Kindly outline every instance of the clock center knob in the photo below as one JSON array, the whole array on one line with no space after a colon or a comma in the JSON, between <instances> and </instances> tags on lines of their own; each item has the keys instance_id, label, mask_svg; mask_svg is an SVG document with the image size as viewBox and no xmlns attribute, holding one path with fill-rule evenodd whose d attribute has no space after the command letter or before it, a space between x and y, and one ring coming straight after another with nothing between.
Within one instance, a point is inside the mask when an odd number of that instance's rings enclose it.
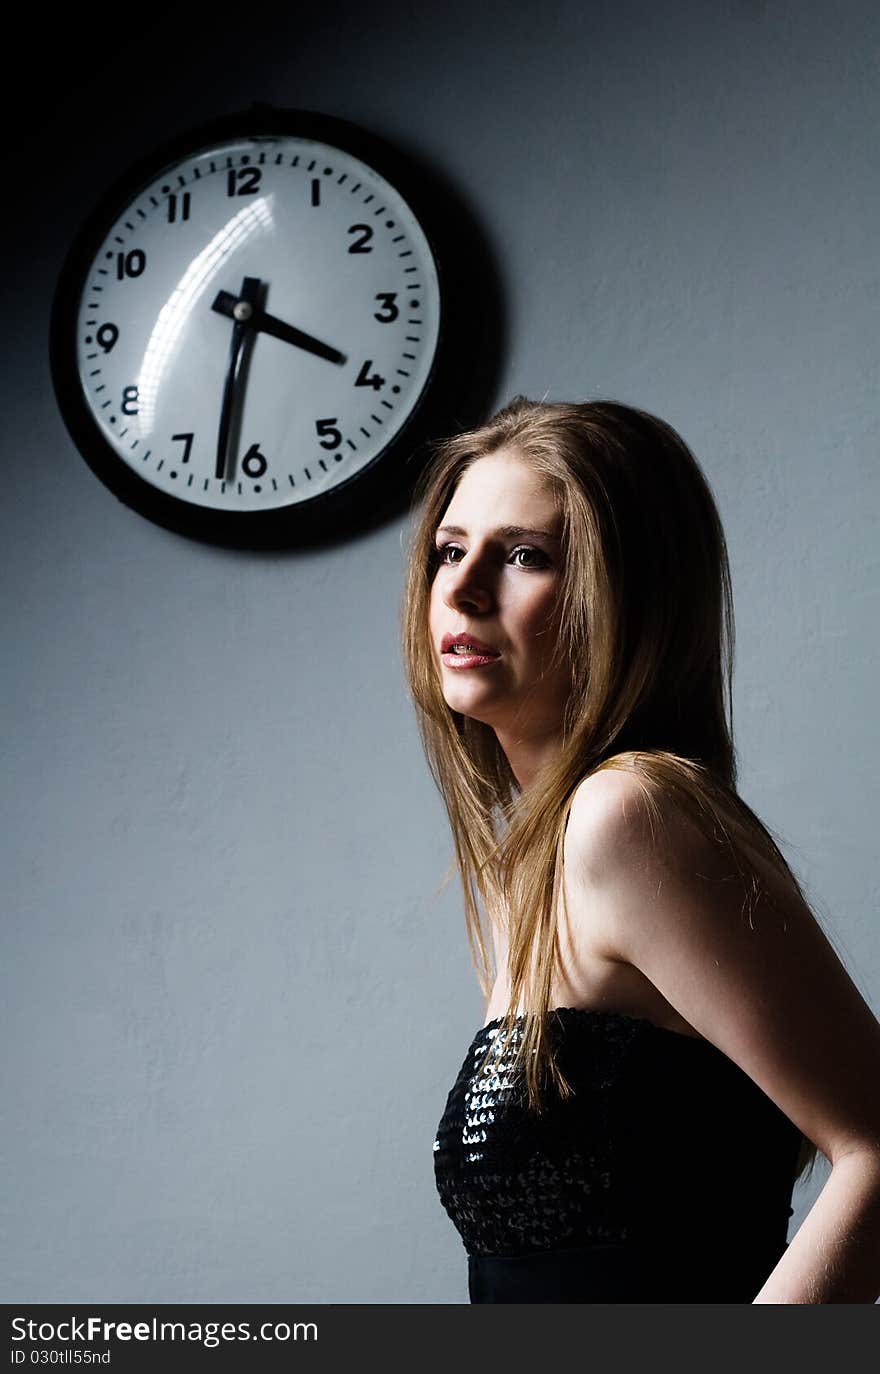
<instances>
[{"instance_id":1,"label":"clock center knob","mask_svg":"<svg viewBox=\"0 0 880 1374\"><path fill-rule=\"evenodd\" d=\"M238 301L233 309L234 318L239 321L246 321L252 316L253 308L251 304L245 301Z\"/></svg>"}]
</instances>

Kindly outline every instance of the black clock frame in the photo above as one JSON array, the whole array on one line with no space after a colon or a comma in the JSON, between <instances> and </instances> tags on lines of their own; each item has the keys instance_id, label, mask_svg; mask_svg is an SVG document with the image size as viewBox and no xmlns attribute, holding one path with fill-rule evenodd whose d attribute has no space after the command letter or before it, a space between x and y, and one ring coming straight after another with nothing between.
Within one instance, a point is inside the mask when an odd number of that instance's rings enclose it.
<instances>
[{"instance_id":1,"label":"black clock frame","mask_svg":"<svg viewBox=\"0 0 880 1374\"><path fill-rule=\"evenodd\" d=\"M235 548L270 549L337 542L404 509L435 438L475 422L495 384L498 357L499 295L489 256L472 219L453 191L422 163L359 125L325 113L255 103L250 109L224 115L179 134L136 162L104 193L77 233L63 264L52 303L49 349L53 387L66 427L93 473L128 507L162 527L204 542ZM235 138L269 139L288 134L325 141L358 157L398 190L416 215L428 240L436 264L440 298L439 337L431 372L405 425L369 464L330 490L287 507L266 511L226 511L206 508L164 492L138 475L115 451L95 422L80 384L76 345L77 313L87 275L102 241L122 210L167 167L218 142Z\"/></svg>"}]
</instances>

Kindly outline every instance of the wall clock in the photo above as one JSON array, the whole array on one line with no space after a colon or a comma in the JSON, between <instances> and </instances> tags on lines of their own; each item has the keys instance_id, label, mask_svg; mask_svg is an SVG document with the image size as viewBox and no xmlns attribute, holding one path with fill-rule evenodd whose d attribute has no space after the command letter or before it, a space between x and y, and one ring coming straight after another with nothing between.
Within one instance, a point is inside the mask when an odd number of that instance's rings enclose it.
<instances>
[{"instance_id":1,"label":"wall clock","mask_svg":"<svg viewBox=\"0 0 880 1374\"><path fill-rule=\"evenodd\" d=\"M478 371L476 262L460 219L452 232L428 173L374 134L328 114L258 105L186 132L134 166L101 199L74 242L61 270L51 312L50 357L56 397L68 430L94 473L129 507L166 528L210 542L258 549L328 539L373 521L409 491L431 438L463 414Z\"/></svg>"}]
</instances>

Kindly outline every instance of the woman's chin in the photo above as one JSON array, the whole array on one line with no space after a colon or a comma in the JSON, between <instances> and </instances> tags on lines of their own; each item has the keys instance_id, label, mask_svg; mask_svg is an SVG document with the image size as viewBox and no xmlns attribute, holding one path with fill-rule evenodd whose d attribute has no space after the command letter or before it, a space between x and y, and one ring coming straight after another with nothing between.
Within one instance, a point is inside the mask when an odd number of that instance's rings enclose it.
<instances>
[{"instance_id":1,"label":"woman's chin","mask_svg":"<svg viewBox=\"0 0 880 1374\"><path fill-rule=\"evenodd\" d=\"M443 694L449 709L457 713L482 722L488 725L492 725L498 716L497 707L493 712L488 699L488 694L476 691L450 691Z\"/></svg>"}]
</instances>

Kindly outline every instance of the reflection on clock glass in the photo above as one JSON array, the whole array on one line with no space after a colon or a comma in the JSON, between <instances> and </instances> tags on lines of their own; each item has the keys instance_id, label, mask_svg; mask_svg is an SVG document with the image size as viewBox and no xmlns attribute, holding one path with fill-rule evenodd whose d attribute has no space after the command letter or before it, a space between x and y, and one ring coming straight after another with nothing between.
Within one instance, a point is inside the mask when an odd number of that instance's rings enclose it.
<instances>
[{"instance_id":1,"label":"reflection on clock glass","mask_svg":"<svg viewBox=\"0 0 880 1374\"><path fill-rule=\"evenodd\" d=\"M346 152L311 139L279 136L222 143L169 167L134 198L109 230L84 280L77 330L79 376L91 411L111 446L143 479L177 497L216 509L255 510L286 506L319 495L356 474L381 452L406 423L428 381L438 342L440 303L436 266L427 238L405 200L383 177Z\"/></svg>"}]
</instances>

